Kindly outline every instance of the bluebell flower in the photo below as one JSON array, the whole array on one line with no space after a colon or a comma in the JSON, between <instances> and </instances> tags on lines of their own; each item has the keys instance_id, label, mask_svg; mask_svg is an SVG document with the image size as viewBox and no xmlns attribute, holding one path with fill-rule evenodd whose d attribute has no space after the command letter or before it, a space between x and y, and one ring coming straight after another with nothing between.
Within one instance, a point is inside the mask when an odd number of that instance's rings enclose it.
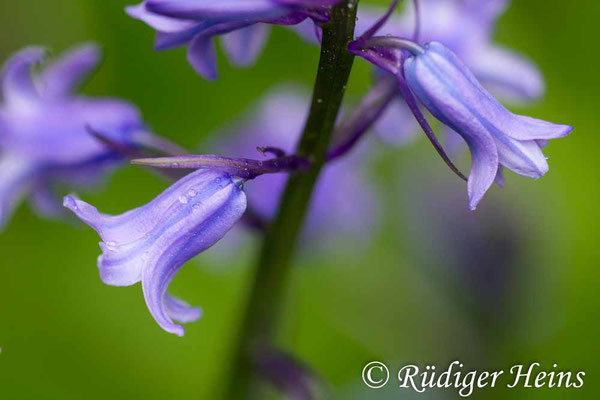
<instances>
[{"instance_id":1,"label":"bluebell flower","mask_svg":"<svg viewBox=\"0 0 600 400\"><path fill-rule=\"evenodd\" d=\"M535 64L525 56L505 47L493 43L496 22L508 7L508 0L419 0L419 16L415 14L414 2L408 2L402 14L390 16L385 25L380 29L380 34L413 39L418 42L425 43L435 41L441 42L455 53L468 66L484 87L502 100L517 103L523 103L538 99L544 94L545 86L543 76ZM391 143L402 144L410 142L417 132L417 127L413 120L406 118L410 113L403 99L398 99L388 107L381 122L375 126L375 130L382 138ZM359 8L359 18L357 22L357 32L362 35L384 12L383 8L364 5ZM449 128L445 128L444 133L450 149L457 151L464 146L464 142L455 140L458 136ZM419 38L413 38L416 33Z\"/></svg>"},{"instance_id":2,"label":"bluebell flower","mask_svg":"<svg viewBox=\"0 0 600 400\"><path fill-rule=\"evenodd\" d=\"M155 46L157 50L162 50L187 45L189 62L199 74L207 79L216 79L217 73L214 37L223 36L224 49L234 64L244 66L252 64L262 49L268 34L269 24L289 26L298 25L310 19L316 24L328 22L330 6L341 0L163 0L147 0L135 6L127 7L126 11L131 16L145 22L157 31Z\"/></svg>"},{"instance_id":3,"label":"bluebell flower","mask_svg":"<svg viewBox=\"0 0 600 400\"><path fill-rule=\"evenodd\" d=\"M201 314L201 309L192 307L167 293L168 286L182 265L220 240L242 216L246 208L246 196L240 187L242 182L226 173L207 170L197 170L176 182L148 204L116 216L102 214L94 207L72 196L65 197L64 205L71 210L83 221L97 231L101 238L102 255L98 259L98 266L103 283L115 286L129 286L141 281L145 300L150 312L158 324L166 331L180 336L184 335L184 328L172 320L185 323L197 320Z\"/></svg>"},{"instance_id":4,"label":"bluebell flower","mask_svg":"<svg viewBox=\"0 0 600 400\"><path fill-rule=\"evenodd\" d=\"M395 0L386 13L382 16L360 37L349 45L349 51L363 58L396 77L399 91L436 149L452 170L465 179L446 154L419 108L415 96L430 113L463 138L470 149L472 156L472 166L468 181L469 208L474 210L495 179L501 187L504 181L503 166L525 177L539 178L548 171L548 164L542 150L551 139L567 136L573 128L566 125L559 125L533 118L514 114L509 111L485 89L466 65L448 48L437 42L431 42L423 47L413 41L388 35L384 36L374 36L389 19L397 3Z\"/></svg>"},{"instance_id":5,"label":"bluebell flower","mask_svg":"<svg viewBox=\"0 0 600 400\"><path fill-rule=\"evenodd\" d=\"M461 135L468 145L472 155L473 163L468 182L469 208L474 209L493 182L499 171L499 166L505 167L523 176L531 178L539 178L549 170L546 158L541 150L547 140L562 137L571 132L572 127L565 125L559 125L533 118L511 113L484 88L466 66L454 53L440 43L432 42L407 59L404 65L404 73L408 86L421 102L435 117Z\"/></svg>"},{"instance_id":6,"label":"bluebell flower","mask_svg":"<svg viewBox=\"0 0 600 400\"><path fill-rule=\"evenodd\" d=\"M117 99L76 96L73 92L98 64L100 56L99 48L92 44L86 44L75 48L47 65L37 74L31 69L44 59L45 50L38 47L26 48L13 56L4 66L2 77L2 93L3 101L0 107L0 224L5 223L19 201L28 194L36 210L45 215L55 215L62 210L59 196L54 196L53 187L57 182L73 186L90 185L96 181L122 158L93 137L88 130L93 129L101 132L120 146L130 146L136 137L143 136L144 125L137 107Z\"/></svg>"}]
</instances>

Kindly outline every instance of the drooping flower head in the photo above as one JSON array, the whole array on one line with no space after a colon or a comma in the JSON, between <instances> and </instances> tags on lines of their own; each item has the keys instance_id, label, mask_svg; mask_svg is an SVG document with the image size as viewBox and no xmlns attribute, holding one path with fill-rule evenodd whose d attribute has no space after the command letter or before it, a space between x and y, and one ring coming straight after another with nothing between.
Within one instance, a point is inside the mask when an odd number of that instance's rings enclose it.
<instances>
[{"instance_id":1,"label":"drooping flower head","mask_svg":"<svg viewBox=\"0 0 600 400\"><path fill-rule=\"evenodd\" d=\"M508 0L420 0L418 15L412 2L408 2L403 13L398 15L390 15L378 32L383 35L412 39L419 43L438 41L453 51L471 70L484 87L502 100L521 103L539 99L545 91L544 79L537 66L526 57L512 50L494 43L495 23L508 7ZM410 114L403 99L397 99L389 105L380 121L375 126L375 131L388 142L398 144L409 143L417 132L417 124L406 116ZM361 35L374 25L385 11L379 7L371 7L363 5L359 10L359 18L357 22L357 32ZM444 135L448 149L456 151L464 146L464 142L450 128L445 128Z\"/></svg>"},{"instance_id":2,"label":"drooping flower head","mask_svg":"<svg viewBox=\"0 0 600 400\"><path fill-rule=\"evenodd\" d=\"M92 184L108 167L123 158L91 135L89 129L101 132L120 146L131 146L137 134L141 135L144 127L141 117L135 106L121 100L106 98L93 98L74 95L73 91L98 64L100 56L98 46L91 44L85 44L73 49L45 67L39 74L31 69L44 59L45 50L38 47L27 48L17 53L5 64L2 75L2 93L3 101L0 107L0 223L5 222L18 202L25 194L32 192L31 199L37 211L46 214L54 214L62 210L59 199L52 195L51 186L58 181L78 185Z\"/></svg>"},{"instance_id":3,"label":"drooping flower head","mask_svg":"<svg viewBox=\"0 0 600 400\"><path fill-rule=\"evenodd\" d=\"M429 111L438 119L463 137L471 151L473 162L468 184L469 200L469 208L474 209L499 173L499 164L523 176L538 179L548 171L548 164L542 150L547 140L566 136L573 128L566 125L559 125L533 118L511 113L488 92L454 53L440 43L432 42L425 46L422 52L408 58L404 66L404 73L409 87Z\"/></svg>"},{"instance_id":4,"label":"drooping flower head","mask_svg":"<svg viewBox=\"0 0 600 400\"><path fill-rule=\"evenodd\" d=\"M405 39L390 37L371 37L377 28L352 44L349 49L386 71L395 75L404 97L409 101L414 94L420 101L436 118L462 136L470 148L473 162L468 181L469 208L474 209L496 178L502 180L500 165L521 175L532 178L539 178L548 171L548 164L541 150L547 140L565 136L573 129L569 126L554 124L544 121L511 113L486 90L468 68L451 50L439 43L433 42L423 46ZM412 106L414 113L419 114L416 106Z\"/></svg>"},{"instance_id":5,"label":"drooping flower head","mask_svg":"<svg viewBox=\"0 0 600 400\"><path fill-rule=\"evenodd\" d=\"M161 50L188 45L188 61L200 75L208 79L216 79L217 74L214 38L222 35L224 48L234 64L244 66L253 63L263 47L268 33L269 24L290 26L300 24L309 19L317 24L329 21L329 8L342 0L166 0L145 0L142 4L126 8L129 15L145 22L157 31L155 48Z\"/></svg>"},{"instance_id":6,"label":"drooping flower head","mask_svg":"<svg viewBox=\"0 0 600 400\"><path fill-rule=\"evenodd\" d=\"M100 246L103 254L98 258L98 266L103 283L115 286L129 286L141 281L145 300L149 310L156 321L165 331L181 336L185 333L183 327L173 322L175 320L183 323L195 321L200 317L201 311L167 293L168 285L184 263L210 247L223 237L242 216L246 208L246 197L240 186L240 180L226 173L208 170L198 170L182 178L149 203L120 215L113 216L100 213L96 208L72 196L65 197L64 205L71 210L83 221L96 230L102 239Z\"/></svg>"}]
</instances>

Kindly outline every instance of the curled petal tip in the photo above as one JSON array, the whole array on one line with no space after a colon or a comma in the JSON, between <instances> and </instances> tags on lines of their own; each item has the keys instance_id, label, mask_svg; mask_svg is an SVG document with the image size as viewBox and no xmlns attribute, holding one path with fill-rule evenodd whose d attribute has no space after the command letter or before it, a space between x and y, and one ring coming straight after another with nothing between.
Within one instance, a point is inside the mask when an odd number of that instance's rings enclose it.
<instances>
[{"instance_id":1,"label":"curled petal tip","mask_svg":"<svg viewBox=\"0 0 600 400\"><path fill-rule=\"evenodd\" d=\"M574 129L574 127L570 125L562 125L563 128L560 137L564 137L569 135Z\"/></svg>"},{"instance_id":2,"label":"curled petal tip","mask_svg":"<svg viewBox=\"0 0 600 400\"><path fill-rule=\"evenodd\" d=\"M88 216L92 213L98 213L96 208L81 200L74 195L68 195L63 198L63 206L74 212L78 216L81 218Z\"/></svg>"},{"instance_id":3,"label":"curled petal tip","mask_svg":"<svg viewBox=\"0 0 600 400\"><path fill-rule=\"evenodd\" d=\"M97 59L102 56L102 47L98 43L91 41L87 42L84 42L75 47L73 50L94 58Z\"/></svg>"},{"instance_id":4,"label":"curled petal tip","mask_svg":"<svg viewBox=\"0 0 600 400\"><path fill-rule=\"evenodd\" d=\"M8 63L9 64L13 62L24 62L28 64L34 64L40 62L42 62L48 53L47 49L42 46L28 46L17 53Z\"/></svg>"},{"instance_id":5,"label":"curled petal tip","mask_svg":"<svg viewBox=\"0 0 600 400\"><path fill-rule=\"evenodd\" d=\"M164 303L168 314L172 319L182 323L189 323L197 321L202 315L202 309L198 307L191 307L188 303L184 301L174 297L167 294L164 300Z\"/></svg>"},{"instance_id":6,"label":"curled petal tip","mask_svg":"<svg viewBox=\"0 0 600 400\"><path fill-rule=\"evenodd\" d=\"M8 103L15 103L19 104L23 101L28 102L32 99L37 99L39 94L32 78L31 69L35 64L42 62L47 53L45 48L38 46L30 46L20 51L14 55L6 62L1 71L2 89L4 101Z\"/></svg>"},{"instance_id":7,"label":"curled petal tip","mask_svg":"<svg viewBox=\"0 0 600 400\"><path fill-rule=\"evenodd\" d=\"M77 208L76 200L74 196L72 195L68 195L63 198L63 206L73 211L75 211Z\"/></svg>"},{"instance_id":8,"label":"curled petal tip","mask_svg":"<svg viewBox=\"0 0 600 400\"><path fill-rule=\"evenodd\" d=\"M183 323L187 323L194 322L198 320L202 317L203 313L203 310L199 307L192 307L194 308L190 308L189 313L187 317L183 319L181 318L174 318Z\"/></svg>"},{"instance_id":9,"label":"curled petal tip","mask_svg":"<svg viewBox=\"0 0 600 400\"><path fill-rule=\"evenodd\" d=\"M185 328L180 325L175 324L166 326L165 325L161 326L164 330L175 335L179 337L183 337L185 334Z\"/></svg>"}]
</instances>

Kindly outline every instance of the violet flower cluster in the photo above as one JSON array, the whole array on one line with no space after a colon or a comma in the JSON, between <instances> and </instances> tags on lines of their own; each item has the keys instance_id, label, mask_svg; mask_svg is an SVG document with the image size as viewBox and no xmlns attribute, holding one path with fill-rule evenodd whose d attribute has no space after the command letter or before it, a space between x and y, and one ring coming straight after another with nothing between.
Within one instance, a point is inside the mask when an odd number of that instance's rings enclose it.
<instances>
[{"instance_id":1,"label":"violet flower cluster","mask_svg":"<svg viewBox=\"0 0 600 400\"><path fill-rule=\"evenodd\" d=\"M267 37L269 25L295 26L303 23L308 19L317 24L325 23L330 19L329 8L342 0L231 0L225 1L189 0L146 0L141 4L127 8L128 14L134 18L142 20L157 31L155 47L158 51L183 46L188 46L187 58L192 67L202 76L207 79L217 79L216 54L213 38L222 36L224 49L233 63L238 66L250 65L254 62L263 48Z\"/></svg>"},{"instance_id":2,"label":"violet flower cluster","mask_svg":"<svg viewBox=\"0 0 600 400\"><path fill-rule=\"evenodd\" d=\"M0 107L0 224L5 224L21 198L28 197L36 210L43 215L56 216L63 211L59 197L54 192L56 183L72 186L87 186L94 183L123 158L121 154L105 146L91 134L91 130L100 132L121 147L129 148L153 136L147 133L139 112L134 105L118 99L77 96L73 92L96 67L100 59L99 48L93 44L84 44L69 51L44 67L38 74L32 69L43 60L47 51L39 47L31 47L21 50L6 62L2 74L2 93L3 101Z\"/></svg>"},{"instance_id":3,"label":"violet flower cluster","mask_svg":"<svg viewBox=\"0 0 600 400\"><path fill-rule=\"evenodd\" d=\"M70 185L87 184L126 157L145 155L132 163L167 170L175 182L149 203L116 216L100 213L96 208L73 195L64 197L63 205L99 234L101 252L97 262L102 281L108 285L127 286L140 282L150 314L165 331L181 336L185 332L181 324L197 320L202 312L168 293L169 285L183 264L221 240L244 216L260 223L261 229L268 229L288 176L312 166L314 159L293 154L309 110L308 98L294 90L274 90L253 110L252 115L218 141L220 151L234 157L206 154L190 154L147 132L137 109L125 101L77 96L71 92L98 63L98 49L84 44L36 73L31 68L43 59L44 50L30 47L16 54L6 64L2 77L3 102L0 111L0 223L6 219L17 203L28 191L37 208L46 213L57 209L49 188L57 181L67 181ZM379 69L374 85L353 109L347 105L334 130L334 145L327 151L324 171L315 192L306 235L313 238L351 231L365 243L379 209L370 180L362 170L369 151L357 150L357 145L369 131L395 131L406 140L418 123L451 170L467 180L468 207L474 210L494 181L501 183L503 167L525 177L539 178L549 170L542 149L550 139L566 136L573 128L509 112L491 93L512 99L532 100L544 93L543 79L535 66L524 57L492 43L495 21L508 4L506 0L421 0L418 14L413 7L398 17L393 14L398 1L394 0L387 11L360 6L357 39L348 44L348 51L369 61ZM204 78L213 79L217 76L215 37L222 37L225 52L237 66L251 64L261 51L270 25L302 26L298 31L305 36L307 21L318 42L322 24L329 22L331 9L342 0L148 0L126 11L157 30L156 49L188 46L188 61ZM424 109L466 141L472 156L472 165L468 180L455 166L429 124ZM157 158L145 157L147 146L163 151L168 157Z\"/></svg>"}]
</instances>

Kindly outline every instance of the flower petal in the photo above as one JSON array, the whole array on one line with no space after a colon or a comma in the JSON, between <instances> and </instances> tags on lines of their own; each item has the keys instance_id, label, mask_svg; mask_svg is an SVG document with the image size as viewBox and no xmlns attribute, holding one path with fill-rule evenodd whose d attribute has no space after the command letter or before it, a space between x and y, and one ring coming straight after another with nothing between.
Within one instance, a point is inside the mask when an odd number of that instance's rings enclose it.
<instances>
[{"instance_id":1,"label":"flower petal","mask_svg":"<svg viewBox=\"0 0 600 400\"><path fill-rule=\"evenodd\" d=\"M2 73L2 90L4 102L10 105L15 105L17 106L30 104L38 99L39 95L31 75L31 68L42 60L47 52L41 47L28 47L18 52L9 59L4 66Z\"/></svg>"},{"instance_id":2,"label":"flower petal","mask_svg":"<svg viewBox=\"0 0 600 400\"><path fill-rule=\"evenodd\" d=\"M192 39L219 23L213 22L201 22L203 23L198 23L189 28L175 32L157 32L155 39L155 45L154 43L155 50L164 50L174 48L188 44Z\"/></svg>"},{"instance_id":3,"label":"flower petal","mask_svg":"<svg viewBox=\"0 0 600 400\"><path fill-rule=\"evenodd\" d=\"M69 94L72 91L95 69L100 61L101 53L99 46L93 43L86 43L78 46L70 50L54 61L46 67L40 77L40 90L44 96L51 97L62 97Z\"/></svg>"},{"instance_id":4,"label":"flower petal","mask_svg":"<svg viewBox=\"0 0 600 400\"><path fill-rule=\"evenodd\" d=\"M447 126L444 126L444 147L450 156L451 155L458 156L466 149L465 142L462 136L457 133L451 128Z\"/></svg>"},{"instance_id":5,"label":"flower petal","mask_svg":"<svg viewBox=\"0 0 600 400\"><path fill-rule=\"evenodd\" d=\"M472 158L472 165L467 187L468 188L469 206L470 210L475 210L478 204L481 200L494 181L496 177L498 169L498 153L493 139L488 135L480 135L480 136L465 138L470 150Z\"/></svg>"},{"instance_id":6,"label":"flower petal","mask_svg":"<svg viewBox=\"0 0 600 400\"><path fill-rule=\"evenodd\" d=\"M4 227L14 210L20 200L25 194L31 185L36 171L37 167L19 157L5 154L0 157L0 230Z\"/></svg>"},{"instance_id":7,"label":"flower petal","mask_svg":"<svg viewBox=\"0 0 600 400\"><path fill-rule=\"evenodd\" d=\"M187 59L197 73L208 80L216 80L218 76L216 60L216 51L213 37L199 35L193 39L187 51Z\"/></svg>"},{"instance_id":8,"label":"flower petal","mask_svg":"<svg viewBox=\"0 0 600 400\"><path fill-rule=\"evenodd\" d=\"M548 140L563 137L569 134L573 129L573 127L566 125L556 124L546 121L526 116L512 114L515 118L510 121L511 125L507 130L507 134L511 137L518 140Z\"/></svg>"},{"instance_id":9,"label":"flower petal","mask_svg":"<svg viewBox=\"0 0 600 400\"><path fill-rule=\"evenodd\" d=\"M305 19L304 21L298 24L292 25L288 27L304 40L310 44L319 45L321 41L322 37L322 27L316 24L310 19Z\"/></svg>"},{"instance_id":10,"label":"flower petal","mask_svg":"<svg viewBox=\"0 0 600 400\"><path fill-rule=\"evenodd\" d=\"M188 323L193 322L197 320L201 317L202 313L202 309L198 307L192 307L184 301L167 294L165 297L165 304L166 310L169 316L174 320L183 323Z\"/></svg>"},{"instance_id":11,"label":"flower petal","mask_svg":"<svg viewBox=\"0 0 600 400\"><path fill-rule=\"evenodd\" d=\"M225 34L253 25L253 23L245 21L235 21L231 22L225 22L213 25L203 29L201 33L194 37L188 49L188 60L197 72L206 79L213 80L217 78L216 53L213 37Z\"/></svg>"},{"instance_id":12,"label":"flower petal","mask_svg":"<svg viewBox=\"0 0 600 400\"><path fill-rule=\"evenodd\" d=\"M43 217L50 218L58 218L64 216L66 211L61 202L60 203L60 198L53 190L50 183L46 181L36 182L31 194L29 201L32 208L36 213Z\"/></svg>"},{"instance_id":13,"label":"flower petal","mask_svg":"<svg viewBox=\"0 0 600 400\"><path fill-rule=\"evenodd\" d=\"M463 0L462 2L467 6L478 13L483 16L488 16L492 17L497 16L505 11L508 6L509 0Z\"/></svg>"},{"instance_id":14,"label":"flower petal","mask_svg":"<svg viewBox=\"0 0 600 400\"><path fill-rule=\"evenodd\" d=\"M520 141L512 139L505 141L497 141L497 145L499 157L499 161L502 165L523 176L536 179L548 172L549 168L546 158L537 142L534 140Z\"/></svg>"},{"instance_id":15,"label":"flower petal","mask_svg":"<svg viewBox=\"0 0 600 400\"><path fill-rule=\"evenodd\" d=\"M292 5L296 7L302 7L315 8L334 5L342 1L343 0L274 0L275 2L287 5Z\"/></svg>"},{"instance_id":16,"label":"flower petal","mask_svg":"<svg viewBox=\"0 0 600 400\"><path fill-rule=\"evenodd\" d=\"M469 58L469 66L474 74L488 90L500 97L508 101L521 102L535 100L543 96L545 89L544 79L538 68L529 60L517 53L498 46L490 46L475 52L475 56Z\"/></svg>"},{"instance_id":17,"label":"flower petal","mask_svg":"<svg viewBox=\"0 0 600 400\"><path fill-rule=\"evenodd\" d=\"M503 188L505 184L504 171L504 167L500 166L498 169L498 171L495 180L496 184L501 188Z\"/></svg>"},{"instance_id":18,"label":"flower petal","mask_svg":"<svg viewBox=\"0 0 600 400\"><path fill-rule=\"evenodd\" d=\"M223 48L235 66L247 66L253 64L263 49L270 30L269 26L265 24L256 24L228 33L222 37Z\"/></svg>"},{"instance_id":19,"label":"flower petal","mask_svg":"<svg viewBox=\"0 0 600 400\"><path fill-rule=\"evenodd\" d=\"M150 312L161 327L167 331L179 335L183 335L183 328L173 323L172 317L188 320L197 319L198 311L186 310L181 302L174 302L167 297L167 289L172 279L182 265L190 259L210 247L223 237L242 216L246 207L246 196L228 174L200 169L188 175L174 184L146 205L117 216L111 216L99 213L96 208L71 196L65 197L65 206L99 233L103 241L101 245L103 253L98 260L101 277L106 284L121 286L133 284L141 279L145 298Z\"/></svg>"},{"instance_id":20,"label":"flower petal","mask_svg":"<svg viewBox=\"0 0 600 400\"><path fill-rule=\"evenodd\" d=\"M165 298L169 284L182 265L191 258L210 247L223 237L241 217L246 207L246 198L237 186L230 179L228 187L211 197L211 204L195 202L200 208L194 211L200 216L178 225L176 229L169 233L153 247L152 253L156 253L156 249L160 249L158 257L150 256L153 260L142 272L142 283L145 299L151 313L160 326L167 331L179 335L183 335L183 328L173 323L165 305Z\"/></svg>"},{"instance_id":21,"label":"flower petal","mask_svg":"<svg viewBox=\"0 0 600 400\"><path fill-rule=\"evenodd\" d=\"M132 105L122 101L110 99L98 99L79 98L69 101L45 102L25 117L13 114L6 116L5 121L9 127L7 137L3 146L37 161L48 164L48 168L54 168L80 165L114 153L91 135L85 127L89 127L101 132L116 142L125 145L129 144L132 133L142 127L141 117L137 109Z\"/></svg>"},{"instance_id":22,"label":"flower petal","mask_svg":"<svg viewBox=\"0 0 600 400\"><path fill-rule=\"evenodd\" d=\"M183 19L173 18L157 14L148 10L146 6L147 1L134 6L129 6L125 8L127 14L133 18L141 20L153 28L160 32L172 33L173 32L179 32L188 29L197 24L195 21Z\"/></svg>"},{"instance_id":23,"label":"flower petal","mask_svg":"<svg viewBox=\"0 0 600 400\"><path fill-rule=\"evenodd\" d=\"M193 1L185 0L148 0L146 4L149 11L170 17L203 20L217 20L222 21L249 20L275 18L290 12L288 8L270 0L197 0Z\"/></svg>"}]
</instances>

